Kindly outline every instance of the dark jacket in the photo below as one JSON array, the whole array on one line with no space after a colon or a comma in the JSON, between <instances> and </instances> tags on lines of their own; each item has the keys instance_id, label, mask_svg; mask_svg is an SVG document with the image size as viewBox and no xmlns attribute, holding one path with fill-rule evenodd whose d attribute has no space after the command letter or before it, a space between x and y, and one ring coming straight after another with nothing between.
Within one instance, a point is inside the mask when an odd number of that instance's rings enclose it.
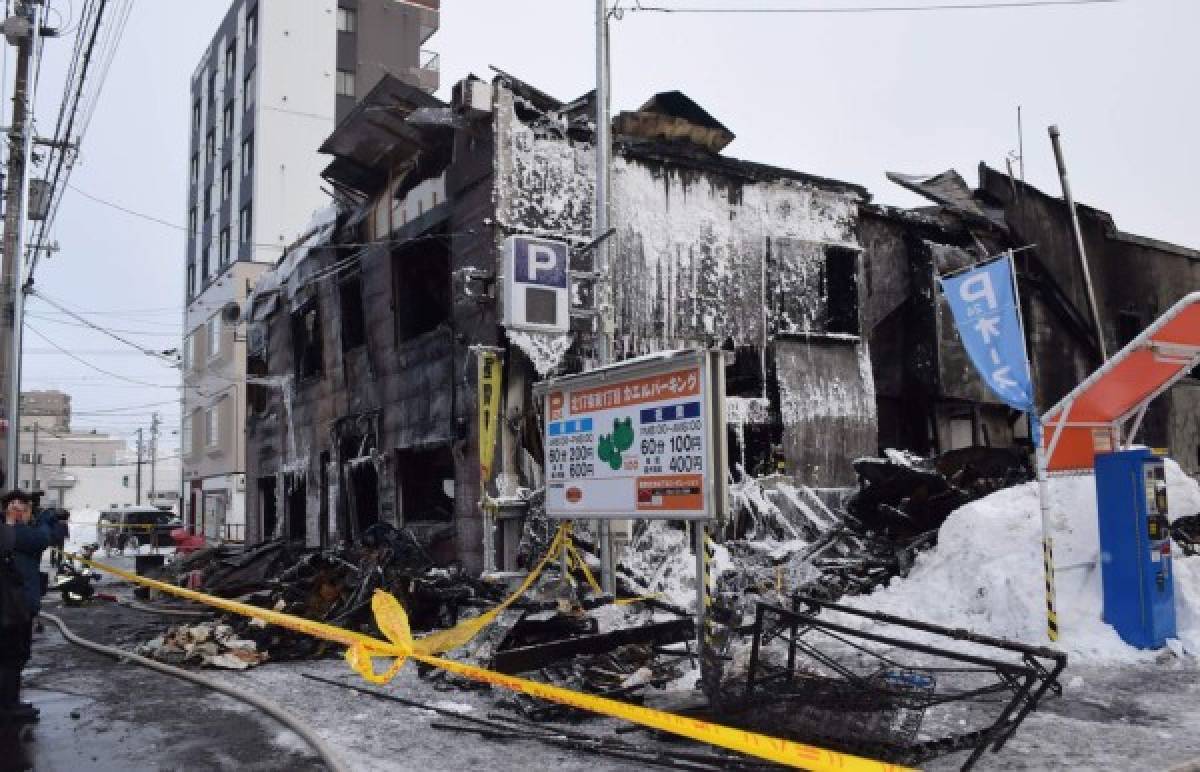
<instances>
[{"instance_id":1,"label":"dark jacket","mask_svg":"<svg viewBox=\"0 0 1200 772\"><path fill-rule=\"evenodd\" d=\"M50 512L42 511L30 523L12 526L14 541L13 551L15 565L22 578L24 595L31 615L40 612L42 591L40 567L43 552L51 543L65 537L65 528Z\"/></svg>"}]
</instances>

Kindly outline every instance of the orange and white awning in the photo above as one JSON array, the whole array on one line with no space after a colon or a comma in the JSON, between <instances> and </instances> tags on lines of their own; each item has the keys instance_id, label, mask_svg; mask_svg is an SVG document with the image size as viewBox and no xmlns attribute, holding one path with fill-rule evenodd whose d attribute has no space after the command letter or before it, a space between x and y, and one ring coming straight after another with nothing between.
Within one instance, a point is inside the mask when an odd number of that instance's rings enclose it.
<instances>
[{"instance_id":1,"label":"orange and white awning","mask_svg":"<svg viewBox=\"0 0 1200 772\"><path fill-rule=\"evenodd\" d=\"M1042 416L1043 438L1049 472L1087 471L1093 468L1095 454L1116 450L1130 443L1140 426L1148 404L1200 363L1200 291L1186 296Z\"/></svg>"}]
</instances>

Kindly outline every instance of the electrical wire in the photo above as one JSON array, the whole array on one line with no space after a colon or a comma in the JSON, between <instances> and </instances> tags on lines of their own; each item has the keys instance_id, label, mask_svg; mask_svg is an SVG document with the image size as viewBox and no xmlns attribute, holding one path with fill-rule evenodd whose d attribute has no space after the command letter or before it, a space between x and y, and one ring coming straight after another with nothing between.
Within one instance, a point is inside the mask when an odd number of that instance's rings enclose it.
<instances>
[{"instance_id":1,"label":"electrical wire","mask_svg":"<svg viewBox=\"0 0 1200 772\"><path fill-rule=\"evenodd\" d=\"M629 12L649 12L673 14L853 14L880 13L907 13L1034 8L1061 6L1078 6L1121 3L1126 0L986 0L979 2L898 5L894 6L879 5L838 7L830 6L794 7L765 7L761 6L739 7L665 6L651 6L636 2L631 6L620 9Z\"/></svg>"},{"instance_id":2,"label":"electrical wire","mask_svg":"<svg viewBox=\"0 0 1200 772\"><path fill-rule=\"evenodd\" d=\"M36 328L26 324L25 329L33 333L65 355L91 369L116 379L138 385L155 388L179 389L179 385L162 385L127 377L99 367L85 360L64 348L49 338Z\"/></svg>"},{"instance_id":3,"label":"electrical wire","mask_svg":"<svg viewBox=\"0 0 1200 772\"><path fill-rule=\"evenodd\" d=\"M40 291L31 288L27 291L33 296L38 298L89 327L141 352L150 357L162 360L174 367L179 367L178 358L164 351L160 352L143 346L128 339L77 314L50 298Z\"/></svg>"},{"instance_id":4,"label":"electrical wire","mask_svg":"<svg viewBox=\"0 0 1200 772\"><path fill-rule=\"evenodd\" d=\"M168 332L114 328L108 328L115 332L133 335L143 335L157 337L166 337L179 338L181 334L181 327L173 324L173 331ZM89 325L78 322L55 318L49 315L26 311L26 317L57 324L80 328L89 328Z\"/></svg>"}]
</instances>

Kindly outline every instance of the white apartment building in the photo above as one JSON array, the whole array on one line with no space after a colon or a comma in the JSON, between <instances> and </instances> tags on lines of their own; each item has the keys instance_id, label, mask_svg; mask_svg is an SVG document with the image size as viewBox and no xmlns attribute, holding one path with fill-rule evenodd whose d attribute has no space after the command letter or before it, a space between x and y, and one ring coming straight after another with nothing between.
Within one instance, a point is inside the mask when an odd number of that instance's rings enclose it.
<instances>
[{"instance_id":1,"label":"white apartment building","mask_svg":"<svg viewBox=\"0 0 1200 772\"><path fill-rule=\"evenodd\" d=\"M432 92L439 84L437 55L420 48L438 29L440 0L235 0L203 53L191 80L188 189L181 453L185 519L210 538L233 538L244 529L246 370L245 332L222 316L222 310L239 305L262 272L276 263L286 246L301 237L311 214L329 202L319 174L329 161L316 151L338 122L385 72Z\"/></svg>"}]
</instances>

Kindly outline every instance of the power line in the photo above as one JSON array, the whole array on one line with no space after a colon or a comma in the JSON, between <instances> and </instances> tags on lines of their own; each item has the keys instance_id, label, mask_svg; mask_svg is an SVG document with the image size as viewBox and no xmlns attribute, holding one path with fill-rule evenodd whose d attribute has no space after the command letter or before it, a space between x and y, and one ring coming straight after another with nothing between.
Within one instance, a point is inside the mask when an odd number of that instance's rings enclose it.
<instances>
[{"instance_id":1,"label":"power line","mask_svg":"<svg viewBox=\"0 0 1200 772\"><path fill-rule=\"evenodd\" d=\"M173 325L174 331L169 332L142 330L135 330L116 328L109 328L113 331L128 334L142 335L160 337L171 337L176 338L180 337L180 327L177 325ZM55 318L47 314L41 314L27 311L25 316L56 324L82 328L88 328L86 324Z\"/></svg>"},{"instance_id":2,"label":"power line","mask_svg":"<svg viewBox=\"0 0 1200 772\"><path fill-rule=\"evenodd\" d=\"M693 14L843 14L898 13L1012 9L1063 6L1077 6L1120 3L1125 0L1002 0L993 1L891 6L878 5L839 7L822 6L800 7L714 7L692 6L650 6L636 2L632 7L620 8L617 11Z\"/></svg>"},{"instance_id":3,"label":"power line","mask_svg":"<svg viewBox=\"0 0 1200 772\"><path fill-rule=\"evenodd\" d=\"M177 389L179 386L165 386L127 377L101 368L77 356L49 338L37 329L25 324L25 328L69 357L91 369L119 380L148 387Z\"/></svg>"},{"instance_id":4,"label":"power line","mask_svg":"<svg viewBox=\"0 0 1200 772\"><path fill-rule=\"evenodd\" d=\"M166 352L154 351L130 340L75 313L48 297L42 292L30 289L31 294L61 311L83 323L87 326L139 351L148 356L162 360L174 367L178 366L178 360Z\"/></svg>"}]
</instances>

